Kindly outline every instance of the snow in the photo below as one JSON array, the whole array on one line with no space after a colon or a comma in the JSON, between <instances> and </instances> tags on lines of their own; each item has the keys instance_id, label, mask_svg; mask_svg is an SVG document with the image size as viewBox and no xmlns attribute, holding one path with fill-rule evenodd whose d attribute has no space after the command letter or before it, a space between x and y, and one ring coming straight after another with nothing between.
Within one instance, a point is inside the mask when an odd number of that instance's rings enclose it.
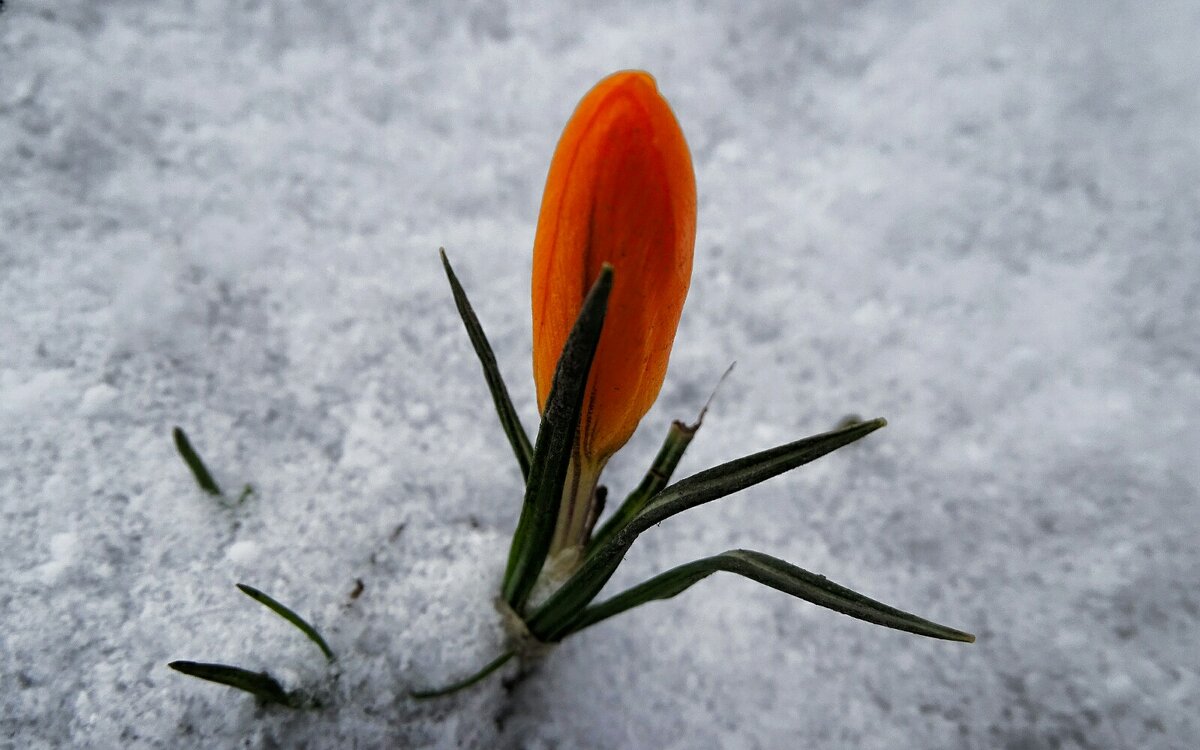
<instances>
[{"instance_id":1,"label":"snow","mask_svg":"<svg viewBox=\"0 0 1200 750\"><path fill-rule=\"evenodd\" d=\"M66 3L14 0L0 19L0 579L0 747L1191 748L1200 732L1199 596L1200 224L1200 6L1193 2L793 2L533 3L252 2ZM664 523L636 544L611 590L691 559L738 547L766 551L900 607L978 634L972 646L929 641L859 623L730 576L716 575L674 600L649 605L567 640L514 687L515 667L456 697L416 703L407 691L462 677L500 652L504 631L493 604L520 498L520 478L449 295L435 251L445 246L488 332L520 414L534 426L528 303L529 250L548 158L573 104L601 75L630 66L653 72L692 145L701 200L694 277L662 398L604 479L617 494L635 484L672 418L693 419L729 362L737 361L680 468L680 475L831 426L848 413L889 418L887 429L799 471ZM322 699L322 709L293 712L167 669L176 658L262 668ZM307 639L232 587L238 581L260 588L315 622L340 658L330 667ZM228 496L220 502L197 489L170 442L172 426L184 426Z\"/></svg>"}]
</instances>

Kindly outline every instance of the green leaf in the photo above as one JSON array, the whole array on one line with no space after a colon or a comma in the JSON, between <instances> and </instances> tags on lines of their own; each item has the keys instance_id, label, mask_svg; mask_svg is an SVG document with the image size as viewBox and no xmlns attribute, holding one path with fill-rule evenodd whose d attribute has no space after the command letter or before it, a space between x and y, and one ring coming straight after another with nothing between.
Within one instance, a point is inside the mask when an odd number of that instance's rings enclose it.
<instances>
[{"instance_id":1,"label":"green leaf","mask_svg":"<svg viewBox=\"0 0 1200 750\"><path fill-rule=\"evenodd\" d=\"M569 629L572 622L601 590L638 536L648 528L680 512L729 495L812 461L857 440L887 424L885 419L875 419L800 440L729 462L701 472L671 485L656 495L641 512L604 544L592 550L579 570L558 589L527 621L530 632L541 641L558 641Z\"/></svg>"},{"instance_id":2,"label":"green leaf","mask_svg":"<svg viewBox=\"0 0 1200 750\"><path fill-rule=\"evenodd\" d=\"M191 444L186 434L181 427L176 426L173 430L173 439L178 452L191 471L198 485L208 494L219 497L223 494L202 460Z\"/></svg>"},{"instance_id":3,"label":"green leaf","mask_svg":"<svg viewBox=\"0 0 1200 750\"><path fill-rule=\"evenodd\" d=\"M336 657L318 631L291 609L256 588L238 582L237 588L245 594L274 612L293 625L318 646L328 661L334 661Z\"/></svg>"},{"instance_id":4,"label":"green leaf","mask_svg":"<svg viewBox=\"0 0 1200 750\"><path fill-rule=\"evenodd\" d=\"M607 521L600 528L590 542L591 547L601 546L611 539L613 535L642 511L651 498L665 487L676 467L701 424L698 420L693 426L674 420L659 451L641 482Z\"/></svg>"},{"instance_id":5,"label":"green leaf","mask_svg":"<svg viewBox=\"0 0 1200 750\"><path fill-rule=\"evenodd\" d=\"M590 541L589 547L594 548L605 543L639 513L643 510L649 500L666 486L690 443L702 425L708 410L720 387L732 371L736 363L731 363L721 376L695 422L689 425L677 420L673 422L659 451L641 482Z\"/></svg>"},{"instance_id":6,"label":"green leaf","mask_svg":"<svg viewBox=\"0 0 1200 750\"><path fill-rule=\"evenodd\" d=\"M881 603L777 558L756 551L734 550L677 567L596 605L588 607L571 626L569 635L644 603L671 598L713 573L720 571L735 573L806 601L867 622L928 637L970 643L975 641L974 635L941 625Z\"/></svg>"},{"instance_id":7,"label":"green leaf","mask_svg":"<svg viewBox=\"0 0 1200 750\"><path fill-rule=\"evenodd\" d=\"M173 661L168 664L169 667L184 674L208 681L229 686L252 694L264 700L291 708L300 708L300 702L295 696L287 693L277 681L266 672L256 672L228 665L187 661Z\"/></svg>"},{"instance_id":8,"label":"green leaf","mask_svg":"<svg viewBox=\"0 0 1200 750\"><path fill-rule=\"evenodd\" d=\"M452 292L456 306L481 365L500 421L518 462L524 479L528 481L533 451L528 437L513 406L492 349L465 292L453 270L443 247L439 252Z\"/></svg>"},{"instance_id":9,"label":"green leaf","mask_svg":"<svg viewBox=\"0 0 1200 750\"><path fill-rule=\"evenodd\" d=\"M524 604L543 566L553 536L570 458L574 448L587 381L604 322L609 294L613 283L612 265L604 264L599 277L588 294L560 356L545 406L535 446L521 514L513 539L503 583L503 598L515 612L522 615Z\"/></svg>"},{"instance_id":10,"label":"green leaf","mask_svg":"<svg viewBox=\"0 0 1200 750\"><path fill-rule=\"evenodd\" d=\"M506 663L516 654L513 650L503 654L475 673L464 679L442 688L427 690L410 691L410 696L416 699L427 699L447 695L469 687L481 681Z\"/></svg>"}]
</instances>

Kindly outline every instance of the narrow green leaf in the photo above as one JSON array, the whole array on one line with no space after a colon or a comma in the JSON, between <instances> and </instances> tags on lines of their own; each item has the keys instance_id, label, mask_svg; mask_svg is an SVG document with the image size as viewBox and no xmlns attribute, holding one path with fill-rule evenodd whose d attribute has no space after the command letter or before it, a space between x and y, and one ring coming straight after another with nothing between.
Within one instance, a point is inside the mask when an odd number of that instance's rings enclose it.
<instances>
[{"instance_id":1,"label":"narrow green leaf","mask_svg":"<svg viewBox=\"0 0 1200 750\"><path fill-rule=\"evenodd\" d=\"M173 430L173 439L178 452L191 471L198 485L207 493L214 496L221 496L222 492L198 454L194 449L182 428L176 426Z\"/></svg>"},{"instance_id":2,"label":"narrow green leaf","mask_svg":"<svg viewBox=\"0 0 1200 750\"><path fill-rule=\"evenodd\" d=\"M569 635L649 601L670 599L709 575L719 571L735 573L806 601L867 622L928 637L969 643L975 641L974 635L941 625L881 603L784 561L762 553L745 550L734 550L677 567L596 605L588 607L571 626Z\"/></svg>"},{"instance_id":3,"label":"narrow green leaf","mask_svg":"<svg viewBox=\"0 0 1200 750\"><path fill-rule=\"evenodd\" d=\"M427 699L447 695L467 688L481 681L504 665L516 654L512 650L503 654L475 673L464 679L445 687L436 689L410 691L410 696L416 699Z\"/></svg>"},{"instance_id":4,"label":"narrow green leaf","mask_svg":"<svg viewBox=\"0 0 1200 750\"><path fill-rule=\"evenodd\" d=\"M528 481L532 456L531 444L512 403L491 347L463 288L453 270L443 247L439 252L452 292L456 306L481 365L500 421L518 462L524 479Z\"/></svg>"},{"instance_id":5,"label":"narrow green leaf","mask_svg":"<svg viewBox=\"0 0 1200 750\"><path fill-rule=\"evenodd\" d=\"M274 612L293 625L317 645L328 660L333 661L336 657L317 630L292 610L260 590L245 584L237 583L237 588L245 594Z\"/></svg>"},{"instance_id":6,"label":"narrow green leaf","mask_svg":"<svg viewBox=\"0 0 1200 750\"><path fill-rule=\"evenodd\" d=\"M298 708L300 704L296 697L287 693L277 681L266 672L255 672L229 665L186 661L173 661L168 664L169 667L184 674L208 681L232 687L252 694L264 700L291 708Z\"/></svg>"},{"instance_id":7,"label":"narrow green leaf","mask_svg":"<svg viewBox=\"0 0 1200 750\"><path fill-rule=\"evenodd\" d=\"M641 512L607 542L591 551L580 569L526 621L531 633L541 641L557 641L567 632L571 623L601 590L638 536L648 528L680 512L734 493L815 460L863 437L886 424L885 419L875 419L803 439L726 463L699 473L673 484L656 495Z\"/></svg>"},{"instance_id":8,"label":"narrow green leaf","mask_svg":"<svg viewBox=\"0 0 1200 750\"><path fill-rule=\"evenodd\" d=\"M659 451L642 481L590 541L589 548L594 548L605 543L643 509L650 499L665 487L690 443L702 425L708 410L719 389L734 368L736 362L730 364L721 376L694 423L689 425L677 420L673 422Z\"/></svg>"},{"instance_id":9,"label":"narrow green leaf","mask_svg":"<svg viewBox=\"0 0 1200 750\"><path fill-rule=\"evenodd\" d=\"M667 435L651 466L640 483L606 522L600 528L590 542L592 548L603 545L610 540L612 536L642 511L651 498L665 487L676 467L701 424L700 420L692 425L687 425L680 421L674 421L670 427Z\"/></svg>"},{"instance_id":10,"label":"narrow green leaf","mask_svg":"<svg viewBox=\"0 0 1200 750\"><path fill-rule=\"evenodd\" d=\"M513 539L503 583L503 598L516 613L523 614L524 604L542 568L553 536L570 458L575 443L586 386L596 348L600 338L613 281L613 268L605 263L597 280L588 294L561 354L547 399L536 441L520 519Z\"/></svg>"}]
</instances>

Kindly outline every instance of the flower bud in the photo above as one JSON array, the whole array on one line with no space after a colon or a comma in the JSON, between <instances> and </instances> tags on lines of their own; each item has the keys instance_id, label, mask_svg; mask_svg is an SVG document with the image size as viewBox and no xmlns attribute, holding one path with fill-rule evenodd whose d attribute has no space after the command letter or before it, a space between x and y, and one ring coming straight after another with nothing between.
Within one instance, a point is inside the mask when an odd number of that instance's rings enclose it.
<instances>
[{"instance_id":1,"label":"flower bud","mask_svg":"<svg viewBox=\"0 0 1200 750\"><path fill-rule=\"evenodd\" d=\"M691 274L696 214L695 178L687 143L673 114L649 73L623 70L604 78L579 102L558 143L547 177L534 245L532 285L533 363L539 409L544 409L558 359L586 295L606 261L614 267L615 281L585 396L575 456L585 475L597 476L607 459L627 441L660 392Z\"/></svg>"}]
</instances>

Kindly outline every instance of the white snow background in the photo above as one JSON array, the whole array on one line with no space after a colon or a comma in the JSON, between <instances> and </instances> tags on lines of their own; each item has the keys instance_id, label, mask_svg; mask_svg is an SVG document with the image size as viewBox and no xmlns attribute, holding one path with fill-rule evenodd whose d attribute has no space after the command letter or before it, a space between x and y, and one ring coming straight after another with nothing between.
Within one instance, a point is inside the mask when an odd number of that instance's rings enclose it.
<instances>
[{"instance_id":1,"label":"white snow background","mask_svg":"<svg viewBox=\"0 0 1200 750\"><path fill-rule=\"evenodd\" d=\"M1200 388L1200 2L546 2L10 2L0 21L0 746L14 748L1192 748L1200 735L1198 413ZM497 654L503 633L492 605L521 498L521 481L435 255L444 244L472 298L529 430L534 429L528 292L532 235L549 155L576 101L605 73L632 66L653 72L693 147L700 198L694 278L662 397L605 477L618 498L638 480L672 418L692 419L729 362L737 361L678 475L829 428L848 413L889 418L888 428L798 471L666 522L637 542L609 593L685 561L741 546L774 554L899 607L978 634L976 645L937 642L864 624L724 573L570 639L511 690L501 674L455 697L415 703L406 692L462 677ZM167 669L174 658L241 664L326 696L321 710L289 711ZM199 491L169 439L179 423L228 490L252 483L257 493L232 510ZM238 580L264 589L314 621L340 657L332 670L301 635L232 587Z\"/></svg>"}]
</instances>

